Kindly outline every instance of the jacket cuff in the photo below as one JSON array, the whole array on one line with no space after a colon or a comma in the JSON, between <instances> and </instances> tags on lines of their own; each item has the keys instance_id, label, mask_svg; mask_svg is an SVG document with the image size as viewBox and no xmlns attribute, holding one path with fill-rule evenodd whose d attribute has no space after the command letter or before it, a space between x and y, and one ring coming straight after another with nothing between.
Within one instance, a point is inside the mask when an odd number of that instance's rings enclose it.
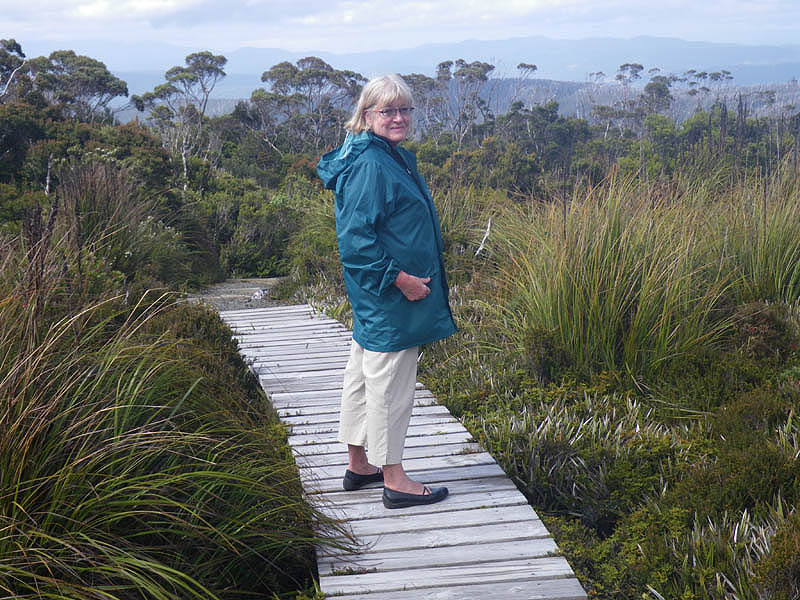
<instances>
[{"instance_id":1,"label":"jacket cuff","mask_svg":"<svg viewBox=\"0 0 800 600\"><path fill-rule=\"evenodd\" d=\"M384 294L389 289L394 286L394 283L402 269L398 266L396 262L391 261L385 272L380 284L379 295Z\"/></svg>"}]
</instances>

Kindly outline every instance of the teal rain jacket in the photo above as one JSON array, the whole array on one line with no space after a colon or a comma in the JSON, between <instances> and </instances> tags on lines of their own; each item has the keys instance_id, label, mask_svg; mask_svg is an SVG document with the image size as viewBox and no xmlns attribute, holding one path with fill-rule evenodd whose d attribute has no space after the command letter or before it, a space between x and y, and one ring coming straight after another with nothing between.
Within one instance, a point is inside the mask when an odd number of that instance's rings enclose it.
<instances>
[{"instance_id":1,"label":"teal rain jacket","mask_svg":"<svg viewBox=\"0 0 800 600\"><path fill-rule=\"evenodd\" d=\"M433 201L417 170L415 154L399 147L393 147L384 139L370 132L348 135L342 147L323 155L316 170L327 188L335 191L335 212L338 243L347 292L353 309L353 337L364 349L383 352L395 351L435 341L453 334L456 330L448 300L448 290L442 256L441 232ZM430 294L420 301L409 301L393 283L401 270L419 277L430 277Z\"/></svg>"}]
</instances>

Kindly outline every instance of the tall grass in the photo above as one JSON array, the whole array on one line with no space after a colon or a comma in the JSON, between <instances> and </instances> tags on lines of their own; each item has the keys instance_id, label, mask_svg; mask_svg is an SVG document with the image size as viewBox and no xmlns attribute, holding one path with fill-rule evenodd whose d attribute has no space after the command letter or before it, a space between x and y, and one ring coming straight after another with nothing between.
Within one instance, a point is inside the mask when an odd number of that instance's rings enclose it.
<instances>
[{"instance_id":1,"label":"tall grass","mask_svg":"<svg viewBox=\"0 0 800 600\"><path fill-rule=\"evenodd\" d=\"M180 313L197 310L161 302L142 310L120 310L111 300L87 306L80 313L63 317L45 332L38 347L28 348L14 344L22 332L24 297L10 294L0 304L0 322L3 334L0 350L0 396L2 400L0 451L0 588L21 598L235 598L247 592L270 593L303 587L311 569L311 550L316 543L336 545L334 527L304 501L298 475L265 398L247 396L230 384L235 372L208 349L170 333L168 323L212 318Z\"/></svg>"},{"instance_id":2,"label":"tall grass","mask_svg":"<svg viewBox=\"0 0 800 600\"><path fill-rule=\"evenodd\" d=\"M0 590L9 598L163 599L273 597L306 588L313 571L313 550L317 545L343 547L348 539L342 529L307 502L282 429L264 394L238 355L230 333L216 315L203 308L176 303L172 297L145 293L136 304L126 303L113 263L125 246L114 238L129 235L137 220L85 227L80 235L74 229L99 210L96 203L123 191L104 190L99 186L72 215L63 207L70 190L57 191L53 205L60 209L48 226L53 238L29 236L29 243L4 238L0 278ZM114 184L107 174L88 170L83 173Z\"/></svg>"},{"instance_id":3,"label":"tall grass","mask_svg":"<svg viewBox=\"0 0 800 600\"><path fill-rule=\"evenodd\" d=\"M506 301L502 315L514 343L523 353L537 335L550 337L576 371L583 375L606 370L626 373L637 381L648 381L661 372L667 361L713 346L726 326L716 313L732 279L711 254L703 212L687 210L686 203L667 203L641 197L638 188L630 182L613 180L603 187L587 191L563 206L547 205L513 213L498 224L495 246L503 258L500 276L506 287Z\"/></svg>"},{"instance_id":4,"label":"tall grass","mask_svg":"<svg viewBox=\"0 0 800 600\"><path fill-rule=\"evenodd\" d=\"M740 188L730 202L719 203L716 208L719 213L717 220L718 226L716 233L719 254L732 260L741 275L741 287L738 291L738 302L761 301L795 303L800 297L800 192L795 175L785 168L769 184L757 180L747 187Z\"/></svg>"}]
</instances>

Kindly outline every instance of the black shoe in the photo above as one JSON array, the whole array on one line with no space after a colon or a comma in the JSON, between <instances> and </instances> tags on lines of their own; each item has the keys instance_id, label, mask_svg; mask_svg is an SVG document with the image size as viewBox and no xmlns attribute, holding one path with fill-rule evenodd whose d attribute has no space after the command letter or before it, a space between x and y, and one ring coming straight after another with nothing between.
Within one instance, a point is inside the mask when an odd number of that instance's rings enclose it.
<instances>
[{"instance_id":1,"label":"black shoe","mask_svg":"<svg viewBox=\"0 0 800 600\"><path fill-rule=\"evenodd\" d=\"M373 483L384 482L383 471L379 469L376 473L365 475L357 474L347 469L343 481L343 488L347 491L352 491L360 489L366 485Z\"/></svg>"},{"instance_id":2,"label":"black shoe","mask_svg":"<svg viewBox=\"0 0 800 600\"><path fill-rule=\"evenodd\" d=\"M384 487L383 494L383 503L385 507L389 509L404 508L419 505L423 505L435 503L444 500L448 495L448 487L440 487L429 489L426 485L423 494L410 494L400 492Z\"/></svg>"}]
</instances>

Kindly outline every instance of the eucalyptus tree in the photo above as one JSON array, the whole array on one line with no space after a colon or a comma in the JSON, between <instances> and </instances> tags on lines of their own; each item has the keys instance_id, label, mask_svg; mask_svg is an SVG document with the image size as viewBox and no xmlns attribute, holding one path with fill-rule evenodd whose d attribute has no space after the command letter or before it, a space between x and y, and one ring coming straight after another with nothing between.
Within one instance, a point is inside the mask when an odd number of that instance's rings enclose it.
<instances>
[{"instance_id":1,"label":"eucalyptus tree","mask_svg":"<svg viewBox=\"0 0 800 600\"><path fill-rule=\"evenodd\" d=\"M438 143L440 131L437 125L441 120L436 116L440 113L441 105L443 100L441 95L437 93L438 88L436 79L420 73L410 73L402 76L411 89L415 104L414 127L418 136L426 135Z\"/></svg>"},{"instance_id":2,"label":"eucalyptus tree","mask_svg":"<svg viewBox=\"0 0 800 600\"><path fill-rule=\"evenodd\" d=\"M128 97L127 83L113 75L101 61L77 54L71 50L59 50L53 52L47 57L39 57L29 60L26 68L33 88L42 95L48 103L59 108L67 118L91 122L110 119L109 103L116 97Z\"/></svg>"},{"instance_id":3,"label":"eucalyptus tree","mask_svg":"<svg viewBox=\"0 0 800 600\"><path fill-rule=\"evenodd\" d=\"M300 59L294 64L287 61L276 64L262 74L261 80L268 85L269 89L256 90L251 97L251 105L266 139L271 146L277 149L277 138L291 152L311 151L316 153L328 146L334 145L341 137L350 109L355 102L366 80L361 74L348 70L337 70L318 57L311 56Z\"/></svg>"},{"instance_id":4,"label":"eucalyptus tree","mask_svg":"<svg viewBox=\"0 0 800 600\"><path fill-rule=\"evenodd\" d=\"M658 73L658 69L651 69L652 76L649 82L646 84L640 97L640 101L642 105L647 113L665 113L670 107L674 99L670 90L677 77L671 74L665 76Z\"/></svg>"},{"instance_id":5,"label":"eucalyptus tree","mask_svg":"<svg viewBox=\"0 0 800 600\"><path fill-rule=\"evenodd\" d=\"M433 78L423 74L414 73L403 76L404 80L408 83L412 91L417 110L414 121L418 136L430 139L437 148L441 144L443 136L453 134L454 111L451 101L451 86L453 61L443 61L437 65L436 74Z\"/></svg>"},{"instance_id":6,"label":"eucalyptus tree","mask_svg":"<svg viewBox=\"0 0 800 600\"><path fill-rule=\"evenodd\" d=\"M155 87L153 91L132 98L132 102L139 112L148 111L148 120L161 135L163 145L173 155L181 158L184 191L188 188L189 176L189 158L196 157L215 165L219 156L219 136L210 135L205 126L205 118L210 96L219 80L226 76L224 69L228 59L221 55L214 55L208 51L192 53L186 57L184 66L174 66L165 72L165 82Z\"/></svg>"},{"instance_id":7,"label":"eucalyptus tree","mask_svg":"<svg viewBox=\"0 0 800 600\"><path fill-rule=\"evenodd\" d=\"M437 68L437 80L448 85L451 110L451 128L458 148L464 144L465 140L477 124L490 122L493 118L489 100L485 97L487 93L486 86L491 72L495 67L487 62L475 61L468 63L462 59L458 59L454 62L448 61L439 64ZM451 73L452 66L456 68Z\"/></svg>"},{"instance_id":8,"label":"eucalyptus tree","mask_svg":"<svg viewBox=\"0 0 800 600\"><path fill-rule=\"evenodd\" d=\"M185 103L193 104L201 119L205 116L210 95L219 80L227 76L223 68L227 62L227 57L220 55L214 55L208 51L203 51L188 55L185 59L185 66L174 66L166 72L165 77L168 83L181 91Z\"/></svg>"}]
</instances>

